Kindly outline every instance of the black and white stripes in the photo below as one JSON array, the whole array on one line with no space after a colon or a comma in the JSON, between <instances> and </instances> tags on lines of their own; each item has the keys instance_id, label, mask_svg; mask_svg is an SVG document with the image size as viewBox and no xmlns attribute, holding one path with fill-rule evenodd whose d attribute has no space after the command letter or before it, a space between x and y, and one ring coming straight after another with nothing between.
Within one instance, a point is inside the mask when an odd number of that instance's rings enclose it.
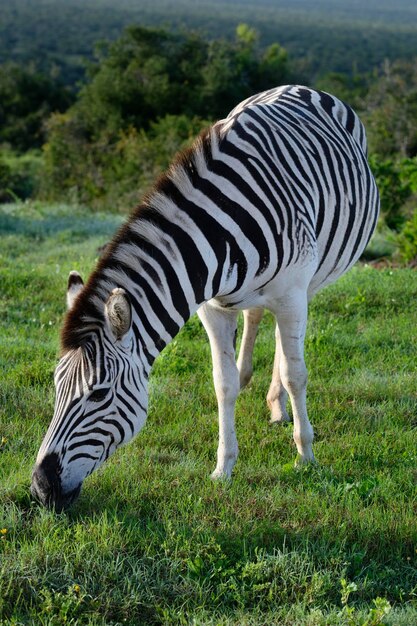
<instances>
[{"instance_id":1,"label":"black and white stripes","mask_svg":"<svg viewBox=\"0 0 417 626\"><path fill-rule=\"evenodd\" d=\"M179 156L114 239L86 286L74 272L70 281L69 310L62 333L63 356L56 370L56 413L39 453L33 479L33 490L44 502L57 501L57 475L61 501L69 501L87 474L105 460L114 449L137 433L146 419L147 381L152 361L197 309L208 332L212 349L215 386L219 404L220 436L216 476L229 476L238 452L233 420L234 402L239 388L239 373L234 362L233 340L237 310L270 308L277 316L277 345L273 379L268 399L275 422L286 419L285 399L288 391L292 403L295 437L301 461L312 460L312 431L305 408L306 373L302 354L308 300L318 289L338 278L357 260L373 232L378 214L378 193L366 159L366 140L363 126L351 108L327 94L296 86L285 86L259 94L238 105L228 116L203 133L189 150ZM56 461L53 491L44 466L51 472L51 454ZM242 382L242 369L250 357L250 349L238 359ZM260 317L247 314L245 323L256 327Z\"/></svg>"}]
</instances>

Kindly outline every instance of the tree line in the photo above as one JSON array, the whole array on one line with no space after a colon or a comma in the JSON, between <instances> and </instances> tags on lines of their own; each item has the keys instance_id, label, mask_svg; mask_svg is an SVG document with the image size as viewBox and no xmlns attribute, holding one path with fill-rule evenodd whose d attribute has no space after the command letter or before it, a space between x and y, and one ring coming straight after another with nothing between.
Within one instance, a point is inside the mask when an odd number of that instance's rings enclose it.
<instances>
[{"instance_id":1,"label":"tree line","mask_svg":"<svg viewBox=\"0 0 417 626\"><path fill-rule=\"evenodd\" d=\"M249 23L260 33L262 43L266 46L278 40L287 50L299 72L315 79L326 72L335 71L346 73L371 71L385 59L410 58L417 56L417 31L415 0L375 0L342 2L337 0L299 0L291 3L272 0L259 0L255 3L248 0L168 0L82 0L0 0L0 63L10 60L25 64L35 61L39 70L57 77L64 84L73 86L84 77L85 58L91 59L94 43L98 40L115 40L126 26L132 23L155 27L162 25L170 30L196 30L207 39L223 38L231 39L238 21Z\"/></svg>"}]
</instances>

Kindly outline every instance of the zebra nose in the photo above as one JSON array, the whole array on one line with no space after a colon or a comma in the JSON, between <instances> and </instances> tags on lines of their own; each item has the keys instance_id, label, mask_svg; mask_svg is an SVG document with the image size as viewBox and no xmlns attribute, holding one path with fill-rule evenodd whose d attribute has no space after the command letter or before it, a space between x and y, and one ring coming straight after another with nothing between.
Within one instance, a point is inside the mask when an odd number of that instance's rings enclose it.
<instances>
[{"instance_id":1,"label":"zebra nose","mask_svg":"<svg viewBox=\"0 0 417 626\"><path fill-rule=\"evenodd\" d=\"M45 506L53 508L57 511L61 511L72 503L78 495L80 491L81 485L68 492L63 492L60 476L60 466L57 454L51 453L43 458L41 462L35 466L32 476L31 494Z\"/></svg>"},{"instance_id":2,"label":"zebra nose","mask_svg":"<svg viewBox=\"0 0 417 626\"><path fill-rule=\"evenodd\" d=\"M59 465L58 456L54 453L44 457L40 463L35 466L32 476L31 492L40 502L46 506L52 506L55 500L61 496L61 483L59 473Z\"/></svg>"}]
</instances>

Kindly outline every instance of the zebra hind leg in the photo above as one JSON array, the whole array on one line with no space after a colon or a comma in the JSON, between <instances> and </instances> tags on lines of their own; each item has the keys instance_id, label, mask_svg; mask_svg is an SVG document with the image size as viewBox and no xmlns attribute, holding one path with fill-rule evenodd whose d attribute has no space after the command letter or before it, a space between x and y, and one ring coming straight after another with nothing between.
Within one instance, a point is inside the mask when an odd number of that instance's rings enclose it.
<instances>
[{"instance_id":1,"label":"zebra hind leg","mask_svg":"<svg viewBox=\"0 0 417 626\"><path fill-rule=\"evenodd\" d=\"M205 304L199 309L198 314L205 328L209 338L212 353L214 385L218 404L219 428L219 439L217 455L217 466L212 475L212 479L230 478L238 455L238 445L235 430L235 423L234 416L236 399L240 390L239 375L235 360L235 337L237 325L237 312L221 309Z\"/></svg>"},{"instance_id":2,"label":"zebra hind leg","mask_svg":"<svg viewBox=\"0 0 417 626\"><path fill-rule=\"evenodd\" d=\"M280 371L280 364L282 359L281 355L282 351L281 342L278 324L276 324L275 331L275 335L276 345L272 378L267 397L267 403L271 413L270 424L289 422L290 418L287 412L286 407L288 398L288 394L282 382Z\"/></svg>"},{"instance_id":3,"label":"zebra hind leg","mask_svg":"<svg viewBox=\"0 0 417 626\"><path fill-rule=\"evenodd\" d=\"M263 315L263 309L257 309L247 309L243 311L244 325L241 344L237 361L237 366L239 371L240 387L241 388L245 387L249 382L252 376L253 370L252 358L258 327Z\"/></svg>"},{"instance_id":4,"label":"zebra hind leg","mask_svg":"<svg viewBox=\"0 0 417 626\"><path fill-rule=\"evenodd\" d=\"M307 415L306 398L307 372L304 359L304 342L307 320L307 294L303 291L298 291L288 295L275 311L279 330L281 351L279 358L279 368L281 380L290 397L292 407L294 427L294 439L298 452L297 465L314 461L312 446L314 434Z\"/></svg>"}]
</instances>

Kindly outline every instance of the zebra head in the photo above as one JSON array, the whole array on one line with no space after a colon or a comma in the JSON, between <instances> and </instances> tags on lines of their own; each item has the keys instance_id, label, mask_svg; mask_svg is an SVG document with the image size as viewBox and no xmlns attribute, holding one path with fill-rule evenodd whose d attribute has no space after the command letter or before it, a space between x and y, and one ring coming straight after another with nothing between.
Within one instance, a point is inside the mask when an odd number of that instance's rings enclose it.
<instances>
[{"instance_id":1,"label":"zebra head","mask_svg":"<svg viewBox=\"0 0 417 626\"><path fill-rule=\"evenodd\" d=\"M147 376L141 362L132 328L132 312L129 298L123 289L115 288L103 305L103 324L94 326L83 337L80 345L66 351L61 358L56 368L54 377L56 392L54 416L39 451L32 477L31 493L45 505L61 510L73 502L79 494L84 479L103 463L122 443L126 443L140 430L146 419L147 397ZM75 302L85 289L81 277L75 272L71 272L68 285L67 300L68 308L72 309Z\"/></svg>"}]
</instances>

